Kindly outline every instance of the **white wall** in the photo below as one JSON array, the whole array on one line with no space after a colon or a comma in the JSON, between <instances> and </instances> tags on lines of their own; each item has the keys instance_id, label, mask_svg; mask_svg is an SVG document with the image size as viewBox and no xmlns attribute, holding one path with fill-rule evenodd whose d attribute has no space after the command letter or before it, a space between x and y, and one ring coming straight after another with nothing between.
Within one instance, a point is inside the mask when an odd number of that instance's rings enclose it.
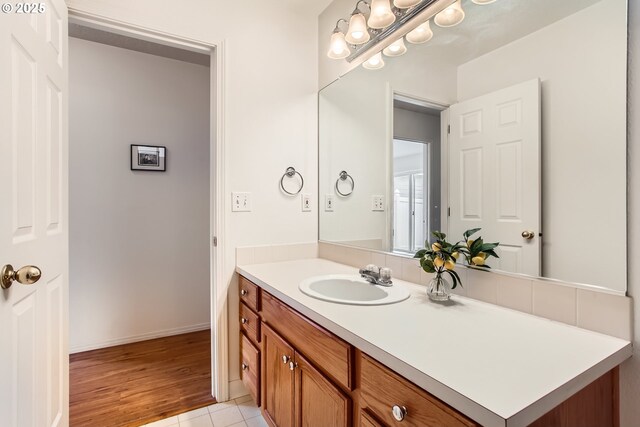
<instances>
[{"instance_id":1,"label":"white wall","mask_svg":"<svg viewBox=\"0 0 640 427\"><path fill-rule=\"evenodd\" d=\"M209 68L73 38L69 41L70 100L70 346L72 351L103 347L137 339L206 327L209 323L208 195L209 191ZM166 173L130 171L130 147L131 143L167 146L168 153Z\"/></svg>"},{"instance_id":2,"label":"white wall","mask_svg":"<svg viewBox=\"0 0 640 427\"><path fill-rule=\"evenodd\" d=\"M371 211L371 199L373 195L381 195L385 197L385 203L389 207L388 182L388 164L386 160L390 151L391 114L392 102L390 91L386 84L369 85L367 81L351 79L347 86L337 84L327 87L319 96L320 111L324 111L319 123L320 157L320 199L321 203L320 218L321 240L348 242L363 242L374 241L379 246L372 249L382 249L383 242L388 241L387 212ZM339 196L335 189L335 184L341 170L347 171L354 179L354 189L352 194L347 197ZM334 195L334 210L329 212L324 210L325 195ZM340 182L340 190L344 193L350 190L350 182Z\"/></svg>"},{"instance_id":3,"label":"white wall","mask_svg":"<svg viewBox=\"0 0 640 427\"><path fill-rule=\"evenodd\" d=\"M611 247L624 248L626 232L625 212L626 180L625 160L626 116L624 97L626 82L625 42L626 38L625 2L620 0L605 0L514 42L460 66L458 70L458 100L465 100L538 77L542 80L542 167L543 253L543 276L563 280L602 286L623 292L626 288L625 268L603 268L599 262L586 261L593 257L593 248L587 242L590 235L605 239ZM617 256L625 257L623 252L616 250ZM595 27L598 31L584 31Z\"/></svg>"},{"instance_id":4,"label":"white wall","mask_svg":"<svg viewBox=\"0 0 640 427\"><path fill-rule=\"evenodd\" d=\"M317 240L317 212L315 203L311 212L301 212L301 198L285 197L279 190L279 180L288 166L295 166L305 176L305 189L315 200L317 184L317 27L318 7L304 2L287 1L271 2L256 0L237 2L217 0L192 0L180 2L158 2L154 0L141 0L134 2L127 0L67 0L67 4L74 9L212 44L225 41L225 141L225 197L231 198L231 191L247 191L253 193L253 213L225 213L225 239L219 242L220 249L224 251L226 281L217 285L223 289L228 287L229 329L229 375L231 381L239 379L237 279L233 273L235 265L235 248L239 246L313 241Z\"/></svg>"},{"instance_id":5,"label":"white wall","mask_svg":"<svg viewBox=\"0 0 640 427\"><path fill-rule=\"evenodd\" d=\"M640 300L640 265L638 261L640 257L640 4L635 1L629 1L629 62L628 103L629 107L628 136L628 228L628 295L634 298L634 357L622 365L620 374L621 427L635 427L640 425L640 406L637 399L640 394L640 312L638 308Z\"/></svg>"}]
</instances>

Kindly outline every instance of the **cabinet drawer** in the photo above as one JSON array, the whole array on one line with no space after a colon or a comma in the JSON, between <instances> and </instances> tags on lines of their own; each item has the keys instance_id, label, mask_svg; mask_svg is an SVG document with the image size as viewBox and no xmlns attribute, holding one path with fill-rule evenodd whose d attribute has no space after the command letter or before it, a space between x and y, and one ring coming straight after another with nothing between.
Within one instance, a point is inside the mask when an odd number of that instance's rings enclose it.
<instances>
[{"instance_id":1,"label":"cabinet drawer","mask_svg":"<svg viewBox=\"0 0 640 427\"><path fill-rule=\"evenodd\" d=\"M253 310L253 311L258 312L260 311L260 289L259 287L242 276L240 276L239 285L240 300Z\"/></svg>"},{"instance_id":2,"label":"cabinet drawer","mask_svg":"<svg viewBox=\"0 0 640 427\"><path fill-rule=\"evenodd\" d=\"M277 299L266 292L262 292L262 320L268 324L308 359L315 363L322 371L331 377L339 384L349 390L353 390L352 367L352 347L348 344L296 312Z\"/></svg>"},{"instance_id":3,"label":"cabinet drawer","mask_svg":"<svg viewBox=\"0 0 640 427\"><path fill-rule=\"evenodd\" d=\"M240 328L252 342L254 344L257 346L260 341L260 320L259 316L252 311L246 304L242 303L240 305Z\"/></svg>"},{"instance_id":4,"label":"cabinet drawer","mask_svg":"<svg viewBox=\"0 0 640 427\"><path fill-rule=\"evenodd\" d=\"M384 425L380 423L369 413L367 411L361 410L360 413L359 426L362 427L385 427Z\"/></svg>"},{"instance_id":5,"label":"cabinet drawer","mask_svg":"<svg viewBox=\"0 0 640 427\"><path fill-rule=\"evenodd\" d=\"M241 362L241 373L240 373L242 381L254 399L257 405L260 405L260 352L250 341L245 334L241 334L241 353L242 357Z\"/></svg>"},{"instance_id":6,"label":"cabinet drawer","mask_svg":"<svg viewBox=\"0 0 640 427\"><path fill-rule=\"evenodd\" d=\"M400 427L436 427L479 426L426 392L373 360L366 355L362 355L361 364L361 404L365 407L388 425ZM392 414L393 405L406 408L406 415L401 422L397 421Z\"/></svg>"}]
</instances>

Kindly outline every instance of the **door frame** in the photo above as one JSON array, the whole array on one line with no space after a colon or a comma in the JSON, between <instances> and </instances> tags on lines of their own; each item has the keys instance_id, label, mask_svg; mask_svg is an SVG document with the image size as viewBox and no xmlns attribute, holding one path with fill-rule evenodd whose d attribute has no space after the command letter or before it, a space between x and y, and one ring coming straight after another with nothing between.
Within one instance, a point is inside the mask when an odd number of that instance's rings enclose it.
<instances>
[{"instance_id":1,"label":"door frame","mask_svg":"<svg viewBox=\"0 0 640 427\"><path fill-rule=\"evenodd\" d=\"M225 248L220 242L224 243L226 200L224 196L225 174L225 134L226 124L225 120L226 66L226 40L203 41L192 39L105 17L68 7L69 23L74 23L104 31L209 55L211 59L210 66L210 217L209 239L210 243L210 291L211 351L212 395L219 401L229 400L228 315L225 281Z\"/></svg>"}]
</instances>

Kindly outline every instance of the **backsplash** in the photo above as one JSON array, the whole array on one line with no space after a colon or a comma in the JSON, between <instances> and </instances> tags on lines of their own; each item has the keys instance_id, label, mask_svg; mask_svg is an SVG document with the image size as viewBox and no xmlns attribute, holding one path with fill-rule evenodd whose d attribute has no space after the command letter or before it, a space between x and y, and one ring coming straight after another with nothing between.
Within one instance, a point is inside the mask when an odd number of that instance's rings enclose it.
<instances>
[{"instance_id":1,"label":"backsplash","mask_svg":"<svg viewBox=\"0 0 640 427\"><path fill-rule=\"evenodd\" d=\"M557 281L521 277L474 269L461 268L456 270L461 277L464 287L458 287L452 292L463 296L597 332L628 340L632 340L632 299L625 296ZM237 265L243 265L313 258L321 258L359 268L371 264L391 268L393 278L423 285L427 284L432 275L423 271L415 259L391 255L379 252L323 242L236 248Z\"/></svg>"}]
</instances>

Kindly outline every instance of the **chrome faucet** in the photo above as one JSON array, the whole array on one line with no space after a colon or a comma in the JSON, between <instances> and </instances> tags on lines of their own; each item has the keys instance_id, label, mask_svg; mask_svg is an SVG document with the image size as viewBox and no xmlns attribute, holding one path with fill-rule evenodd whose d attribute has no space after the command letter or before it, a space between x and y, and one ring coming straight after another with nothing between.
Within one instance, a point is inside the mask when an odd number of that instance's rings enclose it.
<instances>
[{"instance_id":1,"label":"chrome faucet","mask_svg":"<svg viewBox=\"0 0 640 427\"><path fill-rule=\"evenodd\" d=\"M387 287L391 287L393 284L391 278L391 270L388 268L380 268L377 266L372 264L368 264L365 268L359 270L360 276L369 282L369 283L381 286Z\"/></svg>"}]
</instances>

